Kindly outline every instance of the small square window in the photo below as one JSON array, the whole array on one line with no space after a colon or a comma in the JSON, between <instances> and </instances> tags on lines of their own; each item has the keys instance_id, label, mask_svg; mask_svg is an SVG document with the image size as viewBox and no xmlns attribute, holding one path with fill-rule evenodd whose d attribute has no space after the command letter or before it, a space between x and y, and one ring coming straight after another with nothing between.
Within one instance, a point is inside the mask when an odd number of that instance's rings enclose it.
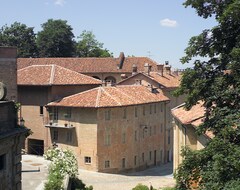
<instances>
[{"instance_id":1,"label":"small square window","mask_svg":"<svg viewBox=\"0 0 240 190\"><path fill-rule=\"evenodd\" d=\"M110 110L106 110L105 113L105 120L110 120L111 116L111 111Z\"/></svg>"},{"instance_id":2,"label":"small square window","mask_svg":"<svg viewBox=\"0 0 240 190\"><path fill-rule=\"evenodd\" d=\"M85 156L84 159L85 164L91 164L91 157L89 157Z\"/></svg>"}]
</instances>

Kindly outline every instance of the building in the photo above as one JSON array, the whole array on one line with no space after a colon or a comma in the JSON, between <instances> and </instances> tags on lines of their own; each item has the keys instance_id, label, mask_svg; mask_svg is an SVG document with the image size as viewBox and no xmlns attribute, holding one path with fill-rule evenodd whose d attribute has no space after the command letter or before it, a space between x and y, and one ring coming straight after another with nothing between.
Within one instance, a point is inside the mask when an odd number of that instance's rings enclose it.
<instances>
[{"instance_id":1,"label":"building","mask_svg":"<svg viewBox=\"0 0 240 190\"><path fill-rule=\"evenodd\" d=\"M18 58L17 62L18 66L18 70L32 65L52 65L52 64L61 66L69 69L101 80L108 83L116 83L132 75L132 69L133 65L136 65L138 69L138 73L144 71L144 64L147 63L151 66L152 71L155 71L157 68L157 63L149 58L145 57L125 57L123 53L120 53L120 56L117 58L110 57L104 58L76 58Z\"/></svg>"},{"instance_id":2,"label":"building","mask_svg":"<svg viewBox=\"0 0 240 190\"><path fill-rule=\"evenodd\" d=\"M0 101L0 116L1 114L0 121L0 190L3 190L7 189L12 190L21 190L21 168L22 170L21 161L21 154L22 146L24 142L26 134L27 134L28 130L24 128L17 125L17 114L15 108L14 102L10 101Z\"/></svg>"},{"instance_id":3,"label":"building","mask_svg":"<svg viewBox=\"0 0 240 190\"><path fill-rule=\"evenodd\" d=\"M149 89L141 85L129 86L116 86L100 87L69 96L57 101L49 103L47 106L49 113L49 121L46 125L46 129L50 130L49 144L55 143L62 148L69 148L73 150L77 157L80 168L96 171L115 173L124 172L134 170L144 169L150 166L165 163L166 158L166 137L164 133L166 122L166 108L169 100L160 89Z\"/></svg>"},{"instance_id":4,"label":"building","mask_svg":"<svg viewBox=\"0 0 240 190\"><path fill-rule=\"evenodd\" d=\"M7 87L7 94L6 99L8 100L12 100L17 101L17 63L16 65L17 59L17 49L13 47L0 47L0 82L4 83Z\"/></svg>"},{"instance_id":5,"label":"building","mask_svg":"<svg viewBox=\"0 0 240 190\"><path fill-rule=\"evenodd\" d=\"M28 131L26 128L22 127L17 124L17 111L15 107L15 103L9 100L14 100L17 98L16 69L16 48L8 47L0 47L0 190L21 190L21 153L22 146Z\"/></svg>"},{"instance_id":6,"label":"building","mask_svg":"<svg viewBox=\"0 0 240 190\"><path fill-rule=\"evenodd\" d=\"M46 110L44 106L50 102L64 97L70 95L94 88L101 85L101 81L93 78L62 67L55 65L32 65L18 70L18 100L21 104L20 114L20 118L24 118L26 126L32 130L33 134L27 138L26 144L25 148L29 154L43 155L44 151L44 147L49 147L46 140L48 136L47 131L44 125L46 121Z\"/></svg>"},{"instance_id":7,"label":"building","mask_svg":"<svg viewBox=\"0 0 240 190\"><path fill-rule=\"evenodd\" d=\"M196 128L203 122L205 113L205 110L202 102L198 102L200 103L196 105L194 105L190 110L186 111L183 104L173 109L172 110L172 114L174 118L173 129L174 127L174 170L176 170L183 159L181 155L181 148L187 146L193 150L199 150L205 147L205 146L209 139L213 137L213 134L210 132L206 132L205 135L200 135L200 136L196 134Z\"/></svg>"},{"instance_id":8,"label":"building","mask_svg":"<svg viewBox=\"0 0 240 190\"><path fill-rule=\"evenodd\" d=\"M172 122L171 109L183 103L184 101L184 96L176 97L172 95L173 91L177 89L177 88L180 84L181 75L179 75L179 73L171 71L171 66L167 64L165 65L157 65L156 71L151 71L151 66L147 62L144 66L144 72L137 72L137 69L138 70L136 65L134 65L132 71L133 71L132 76L128 77L128 78L123 80L118 83L120 85L140 85L144 86L148 88L152 88L161 89L164 95L168 97L170 101L166 108L166 126L164 126L166 138L167 150L167 154L168 156L166 157L167 161L172 161L173 155L173 137Z\"/></svg>"}]
</instances>

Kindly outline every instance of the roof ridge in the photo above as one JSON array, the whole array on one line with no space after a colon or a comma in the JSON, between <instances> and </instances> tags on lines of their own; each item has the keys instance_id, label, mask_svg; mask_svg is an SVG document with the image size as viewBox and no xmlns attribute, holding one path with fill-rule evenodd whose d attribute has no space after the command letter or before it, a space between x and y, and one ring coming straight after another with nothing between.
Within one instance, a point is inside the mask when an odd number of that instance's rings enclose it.
<instances>
[{"instance_id":1,"label":"roof ridge","mask_svg":"<svg viewBox=\"0 0 240 190\"><path fill-rule=\"evenodd\" d=\"M63 67L59 65L54 64L54 66L58 67L62 69L64 69L68 71L72 72L82 77L84 77L90 80L95 80L93 81L99 82L100 81L101 83L101 80L97 79L92 77L78 72L65 67Z\"/></svg>"},{"instance_id":2,"label":"roof ridge","mask_svg":"<svg viewBox=\"0 0 240 190\"><path fill-rule=\"evenodd\" d=\"M52 66L50 78L50 82L49 80L50 85L53 84L54 77L55 73L55 65L50 65Z\"/></svg>"},{"instance_id":3,"label":"roof ridge","mask_svg":"<svg viewBox=\"0 0 240 190\"><path fill-rule=\"evenodd\" d=\"M123 105L114 98L103 88L102 87L103 90L106 94L108 96L113 100L119 105ZM113 88L117 88L115 87L110 87Z\"/></svg>"}]
</instances>

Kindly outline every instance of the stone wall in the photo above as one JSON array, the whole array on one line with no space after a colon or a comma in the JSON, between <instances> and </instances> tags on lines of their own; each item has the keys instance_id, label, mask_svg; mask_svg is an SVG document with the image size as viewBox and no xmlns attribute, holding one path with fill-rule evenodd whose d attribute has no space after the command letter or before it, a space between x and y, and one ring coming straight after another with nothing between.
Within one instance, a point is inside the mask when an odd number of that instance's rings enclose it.
<instances>
[{"instance_id":1,"label":"stone wall","mask_svg":"<svg viewBox=\"0 0 240 190\"><path fill-rule=\"evenodd\" d=\"M17 101L17 63L16 65L17 49L14 47L0 47L0 82L2 82L6 85L7 89L7 95L6 99L10 100L14 100Z\"/></svg>"}]
</instances>

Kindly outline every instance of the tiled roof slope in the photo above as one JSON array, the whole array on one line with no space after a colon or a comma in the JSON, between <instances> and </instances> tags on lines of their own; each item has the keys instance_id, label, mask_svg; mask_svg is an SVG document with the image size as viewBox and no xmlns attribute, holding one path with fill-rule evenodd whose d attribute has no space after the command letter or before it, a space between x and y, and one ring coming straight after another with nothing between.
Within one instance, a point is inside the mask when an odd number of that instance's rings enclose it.
<instances>
[{"instance_id":1,"label":"tiled roof slope","mask_svg":"<svg viewBox=\"0 0 240 190\"><path fill-rule=\"evenodd\" d=\"M17 63L18 69L22 69L22 68L33 65L51 65L53 64L61 66L75 71L81 73L121 73L132 72L132 67L134 63L137 67L139 72L140 71L144 71L144 64L147 63L152 66L152 71L156 71L157 67L157 63L149 58L145 57L127 57L124 59L123 68L118 70L118 66L120 62L120 58L114 58L110 57L108 58L19 58L17 59Z\"/></svg>"},{"instance_id":2,"label":"tiled roof slope","mask_svg":"<svg viewBox=\"0 0 240 190\"><path fill-rule=\"evenodd\" d=\"M194 105L191 109L187 111L184 107L184 104L181 105L177 107L172 109L172 113L173 117L177 118L182 124L186 125L190 124L195 127L199 127L198 126L203 123L203 121L205 113L205 109L202 101L199 101L198 104ZM210 131L209 130L205 132L205 135L210 138L213 138L214 136L214 134Z\"/></svg>"},{"instance_id":3,"label":"tiled roof slope","mask_svg":"<svg viewBox=\"0 0 240 190\"><path fill-rule=\"evenodd\" d=\"M160 84L166 87L167 88L172 88L179 87L180 83L181 76L179 76L172 74L163 73L163 76L162 76L157 72L151 72L150 74L150 78L151 78Z\"/></svg>"},{"instance_id":4,"label":"tiled roof slope","mask_svg":"<svg viewBox=\"0 0 240 190\"><path fill-rule=\"evenodd\" d=\"M34 65L21 69L17 71L17 81L18 85L77 85L96 84L101 84L101 81L85 75L76 72L56 65Z\"/></svg>"},{"instance_id":5,"label":"tiled roof slope","mask_svg":"<svg viewBox=\"0 0 240 190\"><path fill-rule=\"evenodd\" d=\"M193 106L190 110L186 110L184 107L184 104L181 105L177 107L172 109L172 115L176 118L183 124L188 125L186 124L191 124L195 126L197 126L201 124L202 122L203 117L204 119L205 110L203 106L203 102L199 102L199 103Z\"/></svg>"},{"instance_id":6,"label":"tiled roof slope","mask_svg":"<svg viewBox=\"0 0 240 190\"><path fill-rule=\"evenodd\" d=\"M126 81L130 79L138 76L139 75L143 75L148 78L152 80L153 80L161 85L162 85L167 88L174 88L179 87L180 83L181 75L168 74L164 72L163 75L163 77L160 73L156 72L150 72L150 75L144 74L146 73L141 72L131 76L126 79L123 80L118 83L120 85L125 84L125 80Z\"/></svg>"},{"instance_id":7,"label":"tiled roof slope","mask_svg":"<svg viewBox=\"0 0 240 190\"><path fill-rule=\"evenodd\" d=\"M122 86L100 87L96 88L83 92L70 96L64 98L56 102L52 102L48 104L48 106L52 106L75 107L89 107L93 108L106 107L112 107L127 106L132 105L145 104L157 102L168 101L169 99L165 96L163 94L160 90L155 93L150 92L150 90L143 86L138 85L140 86Z\"/></svg>"}]
</instances>

